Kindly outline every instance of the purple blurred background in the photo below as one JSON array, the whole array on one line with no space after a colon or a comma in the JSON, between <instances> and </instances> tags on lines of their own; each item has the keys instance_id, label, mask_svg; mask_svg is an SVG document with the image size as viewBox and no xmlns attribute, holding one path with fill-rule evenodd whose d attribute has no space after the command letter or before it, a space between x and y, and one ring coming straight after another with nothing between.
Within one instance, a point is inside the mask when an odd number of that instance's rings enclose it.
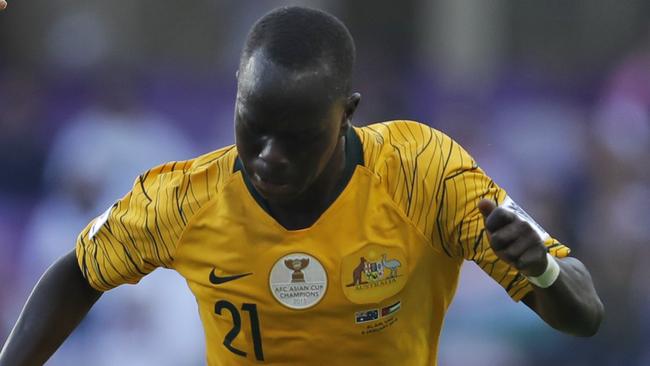
<instances>
[{"instance_id":1,"label":"purple blurred background","mask_svg":"<svg viewBox=\"0 0 650 366\"><path fill-rule=\"evenodd\" d=\"M608 312L600 333L592 339L572 338L551 330L522 304L514 304L501 289L471 263L464 266L460 288L445 323L440 348L440 365L650 365L650 265L650 101L650 2L641 0L541 1L425 0L193 1L143 0L109 2L70 0L13 0L0 19L0 339L3 343L34 283L51 262L72 248L78 231L128 190L137 174L163 161L185 159L233 142L232 120L237 58L248 29L257 18L278 5L299 4L321 8L337 15L348 25L357 42L358 58L354 88L364 95L354 124L360 125L391 119L414 119L445 131L468 149L483 168L553 235L566 243L589 268ZM160 269L135 286L124 286L106 294L48 365L204 365L204 342L195 302L178 274Z\"/></svg>"}]
</instances>

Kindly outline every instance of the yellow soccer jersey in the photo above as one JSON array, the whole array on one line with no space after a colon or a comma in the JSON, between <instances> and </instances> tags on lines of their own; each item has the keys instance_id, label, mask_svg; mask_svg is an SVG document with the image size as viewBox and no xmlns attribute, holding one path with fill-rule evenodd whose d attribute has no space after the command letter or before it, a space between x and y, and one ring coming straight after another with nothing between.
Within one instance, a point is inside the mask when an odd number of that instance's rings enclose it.
<instances>
[{"instance_id":1,"label":"yellow soccer jersey","mask_svg":"<svg viewBox=\"0 0 650 366\"><path fill-rule=\"evenodd\" d=\"M205 331L208 365L270 364L275 365L378 365L436 365L438 340L444 316L454 294L463 260L473 260L514 298L518 302L531 288L524 277L496 257L490 248L476 203L486 197L505 205L533 223L554 256L568 256L568 249L547 235L492 182L461 147L443 133L416 122L396 121L349 129L346 142L348 180L338 197L311 227L287 231L270 216L242 170L233 145L189 161L164 164L137 178L132 191L88 225L78 238L76 249L80 268L92 287L104 291L124 283L134 283L157 267L173 268L185 278L197 301Z\"/></svg>"}]
</instances>

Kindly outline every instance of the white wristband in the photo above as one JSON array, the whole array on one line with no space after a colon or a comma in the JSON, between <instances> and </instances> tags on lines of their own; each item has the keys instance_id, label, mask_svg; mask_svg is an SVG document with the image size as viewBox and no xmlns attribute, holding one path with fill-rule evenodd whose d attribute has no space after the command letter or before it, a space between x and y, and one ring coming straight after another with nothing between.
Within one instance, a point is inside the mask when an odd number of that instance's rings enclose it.
<instances>
[{"instance_id":1,"label":"white wristband","mask_svg":"<svg viewBox=\"0 0 650 366\"><path fill-rule=\"evenodd\" d=\"M545 270L541 275L533 277L531 276L526 278L534 285L541 288L547 288L551 286L556 281L559 276L560 272L560 267L556 260L551 254L547 253L546 255L547 259L547 266Z\"/></svg>"}]
</instances>

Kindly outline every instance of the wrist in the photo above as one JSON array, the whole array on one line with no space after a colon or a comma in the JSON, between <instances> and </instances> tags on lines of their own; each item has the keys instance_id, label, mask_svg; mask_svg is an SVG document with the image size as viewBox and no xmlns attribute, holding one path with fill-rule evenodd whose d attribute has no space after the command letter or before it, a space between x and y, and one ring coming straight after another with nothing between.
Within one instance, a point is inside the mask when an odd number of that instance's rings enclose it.
<instances>
[{"instance_id":1,"label":"wrist","mask_svg":"<svg viewBox=\"0 0 650 366\"><path fill-rule=\"evenodd\" d=\"M547 288L554 284L559 276L560 272L560 268L559 264L555 258L550 254L546 252L547 263L545 271L541 275L537 276L526 276L530 283L538 287L543 288Z\"/></svg>"}]
</instances>

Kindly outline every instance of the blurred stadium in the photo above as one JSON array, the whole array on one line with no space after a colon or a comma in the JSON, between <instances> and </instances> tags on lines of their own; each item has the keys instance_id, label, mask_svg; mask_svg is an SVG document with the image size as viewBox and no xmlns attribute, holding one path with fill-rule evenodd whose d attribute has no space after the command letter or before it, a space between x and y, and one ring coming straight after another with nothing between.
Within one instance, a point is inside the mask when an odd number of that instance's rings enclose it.
<instances>
[{"instance_id":1,"label":"blurred stadium","mask_svg":"<svg viewBox=\"0 0 650 366\"><path fill-rule=\"evenodd\" d=\"M142 0L124 1L11 1L8 10L0 15L0 344L4 342L36 280L52 261L71 249L80 229L128 190L136 174L163 161L184 159L233 142L232 120L236 70L241 44L254 20L276 6L298 4L321 8L339 16L349 27L358 45L355 88L364 95L355 121L357 125L392 119L416 119L446 132L472 152L478 163L550 232L569 246L590 269L607 311L600 333L592 339L577 339L554 332L523 305L514 304L502 290L471 263L466 264L457 295L446 320L440 347L440 365L650 365L650 265L650 89L650 2L642 0L540 1L427 0L193 1ZM160 269L136 286L124 286L104 296L81 326L52 359L48 365L204 365L204 339L194 301L179 275Z\"/></svg>"}]
</instances>

